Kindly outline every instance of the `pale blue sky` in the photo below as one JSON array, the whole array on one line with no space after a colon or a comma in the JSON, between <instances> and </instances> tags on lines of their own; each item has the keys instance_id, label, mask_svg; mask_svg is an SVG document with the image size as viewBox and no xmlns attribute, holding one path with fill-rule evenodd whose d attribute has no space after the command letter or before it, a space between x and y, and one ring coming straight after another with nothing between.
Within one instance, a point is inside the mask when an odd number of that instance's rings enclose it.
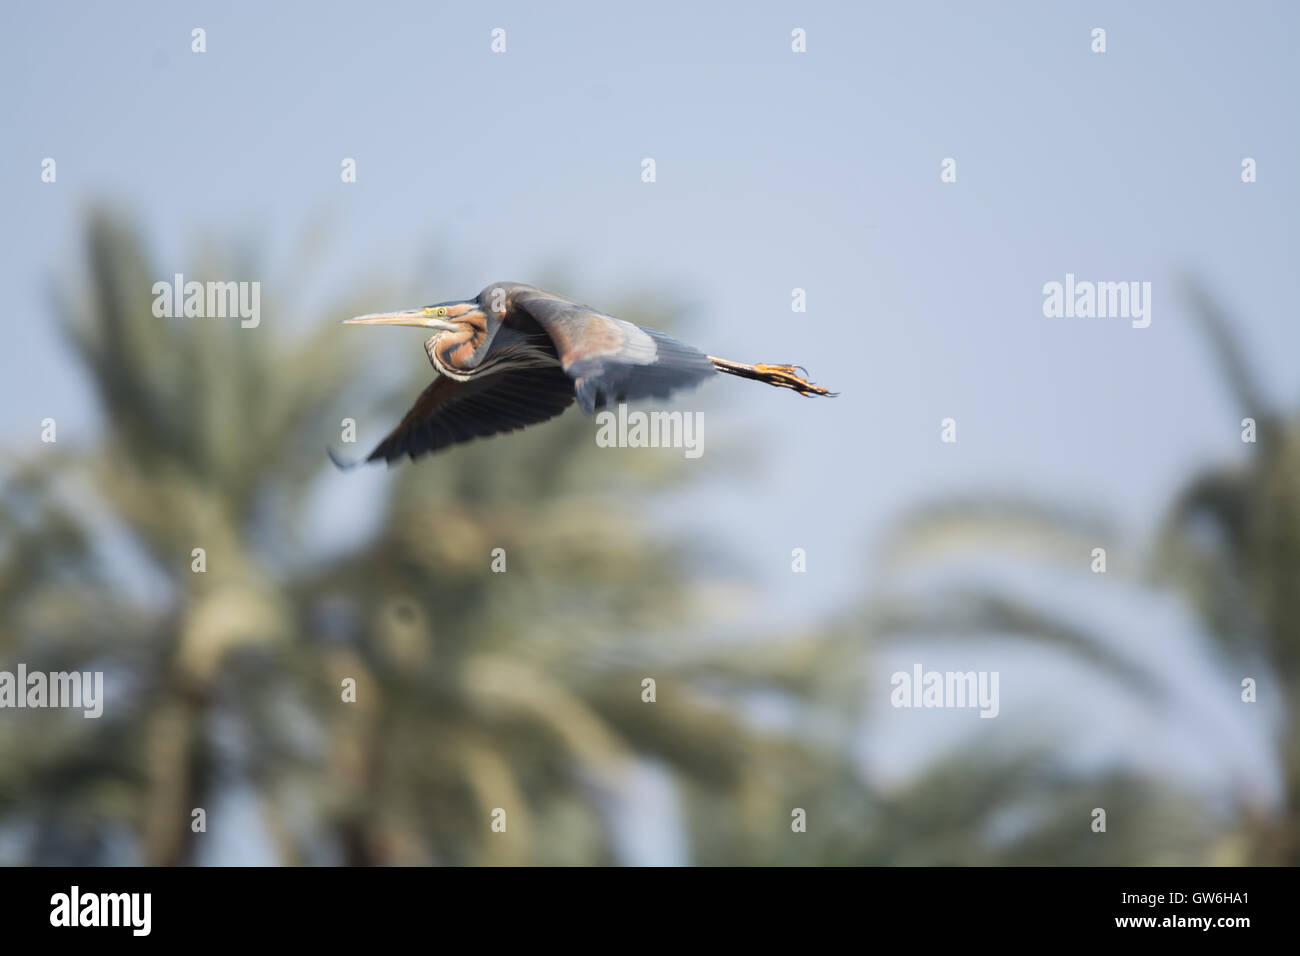
<instances>
[{"instance_id":1,"label":"pale blue sky","mask_svg":"<svg viewBox=\"0 0 1300 956\"><path fill-rule=\"evenodd\" d=\"M1193 268L1236 313L1262 381L1276 400L1296 403L1300 330L1297 320L1297 5L1289 3L487 4L29 4L4 10L0 68L8 109L0 158L4 382L0 441L26 448L48 415L71 441L89 436L90 399L53 332L49 288L75 258L82 211L104 196L142 218L164 277L188 267L195 237L215 235L258 242L281 259L322 220L333 237L321 286L293 291L304 321L338 321L308 307L382 275L408 285L413 305L472 294L492 280L528 280L563 265L575 295L595 305L629 286L696 303L689 317L662 323L711 353L752 361L798 361L843 395L826 403L727 379L707 386L707 457L754 438L749 464L691 498L689 512L713 537L737 539L763 589L765 618L805 616L854 599L879 532L922 495L1005 487L1096 504L1139 535L1193 467L1241 458L1240 409L1228 400L1172 283L1179 268ZM1153 324L1043 318L1041 286L1069 272L1086 279L1152 281ZM336 500L366 500L381 471L330 490ZM454 286L419 280L430 257L443 257ZM809 574L789 573L791 547L809 549ZM958 444L939 443L939 420L957 418ZM340 183L341 158L357 158L359 183ZM489 53L491 28L507 29L508 53ZM58 184L40 183L40 161L58 160ZM808 53L790 53L790 30L807 29ZM208 53L190 53L192 27L206 28ZM1258 160L1258 183L1239 181L1244 156ZM1108 53L1090 52L1090 30L1107 29ZM808 313L790 312L790 290L807 289ZM957 159L958 183L939 182L944 157ZM640 182L640 160L656 158L658 182Z\"/></svg>"},{"instance_id":2,"label":"pale blue sky","mask_svg":"<svg viewBox=\"0 0 1300 956\"><path fill-rule=\"evenodd\" d=\"M184 270L196 236L244 237L283 254L323 218L335 238L324 274L345 290L382 274L410 284L417 303L466 295L499 278L526 280L559 263L587 302L631 285L698 303L680 333L713 353L758 361L799 361L844 395L820 404L726 380L702 396L714 445L752 425L773 462L710 503L720 528L743 525L757 565L777 566L775 598L815 604L853 588L868 533L924 491L996 483L1088 498L1135 521L1197 461L1240 455L1235 426L1243 411L1226 404L1169 279L1179 266L1197 267L1249 323L1248 341L1274 395L1295 399L1297 333L1295 5L1289 4L650 4L128 4L35 4L5 13L0 69L10 106L0 164L6 227L0 273L10 308L2 327L7 370L0 436L22 445L51 414L75 437L87 424L88 397L51 331L50 287L77 252L77 232L87 200L106 196L144 219L166 274ZM1068 272L1101 279L1148 279L1155 284L1152 328L1042 317L1040 287ZM809 548L815 574L793 582L785 571L791 543ZM420 263L445 255L455 286L420 284ZM960 423L957 447L938 443L938 420L952 414ZM1243 186L1238 166L1243 155L1258 159L1260 182ZM342 157L358 159L359 183L345 187L337 175ZM1089 52L1091 27L1108 29L1108 53ZM809 312L790 313L790 288L807 288ZM658 183L639 182L642 156L658 160ZM507 29L508 53L488 52L492 27ZM808 53L790 53L791 27L808 30ZM958 183L940 184L939 162L957 158ZM208 53L190 53L191 27L207 29ZM40 160L57 159L59 183L40 183ZM295 300L329 302L331 288L307 288Z\"/></svg>"}]
</instances>

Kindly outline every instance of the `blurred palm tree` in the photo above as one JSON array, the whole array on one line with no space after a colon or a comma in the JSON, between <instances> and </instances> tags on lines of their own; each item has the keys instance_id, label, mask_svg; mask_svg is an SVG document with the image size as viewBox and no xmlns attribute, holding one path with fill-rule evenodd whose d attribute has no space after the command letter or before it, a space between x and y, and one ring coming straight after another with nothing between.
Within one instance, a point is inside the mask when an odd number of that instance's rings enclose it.
<instances>
[{"instance_id":1,"label":"blurred palm tree","mask_svg":"<svg viewBox=\"0 0 1300 956\"><path fill-rule=\"evenodd\" d=\"M376 530L363 541L321 554L314 529L375 491L358 475L332 479L322 451L350 416L370 442L430 375L419 349L374 395L348 332L314 315L296 335L270 294L259 329L213 319L155 319L151 314L154 269L134 228L101 212L88 222L85 281L66 283L59 304L69 342L85 368L103 424L94 443L47 445L7 464L0 485L0 670L22 660L33 670L103 669L111 697L98 721L60 710L7 711L0 725L0 862L182 864L230 859L293 863L604 863L630 859L623 836L631 812L680 819L689 848L663 858L704 863L1143 863L1197 859L1208 826L1195 800L1145 779L1113 773L1082 777L1059 770L1037 750L960 752L935 761L902 788L871 787L857 768L869 636L993 628L1040 636L1140 685L1144 675L1073 624L976 590L952 605L886 600L850 617L778 637L719 638L744 597L714 584L728 556L698 551L656 529L651 504L660 490L681 485L680 459L599 451L589 422L577 415L395 470L385 479ZM1239 590L1172 536L1185 518L1171 521L1162 567L1180 580L1214 579L1216 598L1199 582L1189 586L1247 653L1286 639L1287 571L1271 562L1294 545L1242 501L1242 488L1266 488L1272 515L1290 514L1295 476L1250 474L1187 497L1189 513L1211 500L1232 516ZM1060 543L1080 522L1010 504L993 526ZM909 523L900 540L916 548L970 526L968 509ZM196 276L260 276L257 264L210 253L185 271ZM1096 841L1079 822L1095 805L1111 806L1115 840ZM194 826L194 809L244 850L222 852ZM372 289L327 314L352 315L387 297ZM1241 633L1246 607L1260 613L1259 637ZM791 832L794 809L807 811L807 833ZM644 678L657 681L655 703L642 701ZM193 571L194 548L205 549L206 571ZM304 289L304 276L264 287ZM506 833L492 832L495 811L505 811ZM617 310L638 319L635 300ZM507 571L491 570L497 548Z\"/></svg>"},{"instance_id":2,"label":"blurred palm tree","mask_svg":"<svg viewBox=\"0 0 1300 956\"><path fill-rule=\"evenodd\" d=\"M103 421L99 441L71 450L51 444L7 468L0 496L0 661L46 670L103 669L111 696L99 721L56 710L11 712L0 724L0 858L9 862L178 864L215 859L193 811L229 836L234 826L271 861L294 863L585 863L617 861L617 835L635 765L666 767L698 862L816 861L828 838L791 843L790 810L866 800L836 741L795 728L761 729L728 702L746 694L781 693L805 716L827 708L809 694L811 661L796 641L760 653L715 647L683 622L734 607L710 598L709 573L652 526L643 502L678 475L655 456L598 453L589 424L577 414L496 442L479 442L391 474L375 535L325 560L313 552L307 525L331 519L308 501L322 479L323 450L347 416L379 424L358 388L365 378L346 333L331 321L312 321L315 331L291 335L273 295L264 297L264 324L246 331L233 321L152 317L153 268L132 226L101 211L88 222L85 281L65 283L58 302L70 343L85 369ZM377 403L395 409L428 379L428 364L413 359ZM196 276L260 276L256 263L209 255L185 271ZM658 681L656 702L642 702L643 678ZM365 311L359 302L340 303L337 316ZM505 810L506 833L491 830L496 810ZM490 570L499 547L508 570ZM201 547L207 570L193 570Z\"/></svg>"},{"instance_id":3,"label":"blurred palm tree","mask_svg":"<svg viewBox=\"0 0 1300 956\"><path fill-rule=\"evenodd\" d=\"M1215 663L1232 675L1255 676L1261 688L1277 688L1282 720L1272 747L1284 788L1281 808L1260 807L1254 797L1239 795L1228 827L1187 805L1187 798L1119 773L1102 773L1082 782L1095 793L1084 805L1126 808L1119 818L1136 816L1168 825L1172 816L1179 820L1168 841L1154 840L1144 826L1143 847L1175 846L1174 859L1219 863L1300 864L1300 413L1274 408L1259 391L1227 316L1200 285L1188 278L1185 286L1200 328L1206 333L1225 381L1243 416L1256 419L1258 439L1243 464L1194 474L1169 507L1138 580L1148 588L1175 592L1190 607L1211 642ZM945 597L921 599L897 592L872 603L867 631L882 638L1026 639L1065 655L1077 665L1147 699L1166 699L1165 679L1081 617L1021 594L983 580L945 588ZM1001 497L976 497L924 505L900 521L886 551L899 566L940 568L954 557L1012 551L1039 564L1069 573L1086 566L1097 543L1115 539L1108 522L1070 504ZM1189 634L1181 652L1191 657L1202 653L1195 635ZM1072 851L1058 845L1047 859L1061 861ZM1045 753L1040 760L1048 764L1062 755ZM993 800L990 813L1006 804Z\"/></svg>"}]
</instances>

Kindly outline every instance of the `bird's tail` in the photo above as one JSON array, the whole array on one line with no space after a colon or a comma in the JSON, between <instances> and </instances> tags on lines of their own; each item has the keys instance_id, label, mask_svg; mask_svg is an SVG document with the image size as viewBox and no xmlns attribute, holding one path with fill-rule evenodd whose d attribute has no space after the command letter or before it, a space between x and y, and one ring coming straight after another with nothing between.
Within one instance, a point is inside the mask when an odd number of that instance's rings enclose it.
<instances>
[{"instance_id":1,"label":"bird's tail","mask_svg":"<svg viewBox=\"0 0 1300 956\"><path fill-rule=\"evenodd\" d=\"M708 355L709 361L721 372L765 383L777 387L790 388L805 396L818 395L833 397L838 394L806 380L807 371L800 366L759 364L751 365L736 362Z\"/></svg>"}]
</instances>

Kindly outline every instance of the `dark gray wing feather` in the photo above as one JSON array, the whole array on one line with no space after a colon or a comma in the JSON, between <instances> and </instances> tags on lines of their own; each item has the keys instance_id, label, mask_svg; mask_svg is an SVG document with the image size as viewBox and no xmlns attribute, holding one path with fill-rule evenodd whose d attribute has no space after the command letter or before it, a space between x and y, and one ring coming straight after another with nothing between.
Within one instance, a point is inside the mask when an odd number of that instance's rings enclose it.
<instances>
[{"instance_id":1,"label":"dark gray wing feather","mask_svg":"<svg viewBox=\"0 0 1300 956\"><path fill-rule=\"evenodd\" d=\"M423 392L398 425L368 456L367 461L383 460L391 462L405 456L412 458L475 438L511 431L556 417L574 401L574 385L556 365L541 367L508 369L466 381L439 376Z\"/></svg>"}]
</instances>

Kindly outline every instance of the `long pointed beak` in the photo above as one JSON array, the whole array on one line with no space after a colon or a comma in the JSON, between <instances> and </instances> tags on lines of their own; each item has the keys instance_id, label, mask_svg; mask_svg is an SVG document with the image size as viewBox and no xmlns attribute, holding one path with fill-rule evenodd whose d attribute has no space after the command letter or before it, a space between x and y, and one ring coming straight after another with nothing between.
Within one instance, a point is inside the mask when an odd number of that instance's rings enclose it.
<instances>
[{"instance_id":1,"label":"long pointed beak","mask_svg":"<svg viewBox=\"0 0 1300 956\"><path fill-rule=\"evenodd\" d=\"M426 327L429 323L428 316L420 309L393 312L368 314L343 320L343 324L370 325L394 325L420 327Z\"/></svg>"}]
</instances>

